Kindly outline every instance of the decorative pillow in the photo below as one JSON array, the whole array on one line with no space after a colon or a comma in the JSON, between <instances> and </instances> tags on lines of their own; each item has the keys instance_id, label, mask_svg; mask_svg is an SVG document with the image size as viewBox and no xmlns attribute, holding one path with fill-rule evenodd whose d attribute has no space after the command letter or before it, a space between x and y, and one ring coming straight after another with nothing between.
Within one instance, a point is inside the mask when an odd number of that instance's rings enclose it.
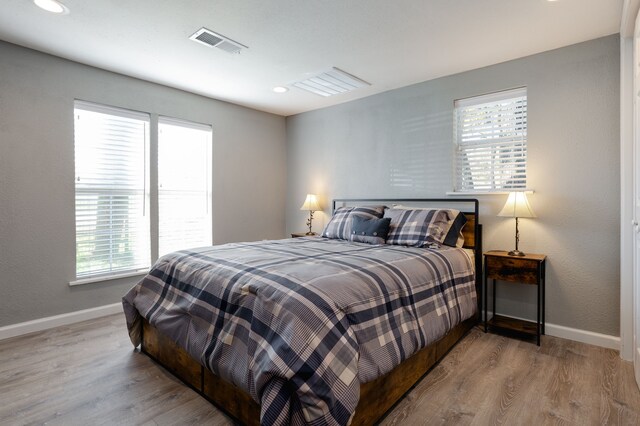
<instances>
[{"instance_id":1,"label":"decorative pillow","mask_svg":"<svg viewBox=\"0 0 640 426\"><path fill-rule=\"evenodd\" d=\"M390 228L386 244L402 245L420 247L435 245L439 246L443 243L452 224L455 218L453 210L437 209L399 209L393 208L385 210L384 217L391 218Z\"/></svg>"},{"instance_id":2,"label":"decorative pillow","mask_svg":"<svg viewBox=\"0 0 640 426\"><path fill-rule=\"evenodd\" d=\"M368 219L357 215L353 215L350 240L356 242L360 242L372 244L384 244L388 234L391 220L390 218L383 218L379 219L373 218Z\"/></svg>"},{"instance_id":3,"label":"decorative pillow","mask_svg":"<svg viewBox=\"0 0 640 426\"><path fill-rule=\"evenodd\" d=\"M369 206L365 207L340 207L336 209L332 217L323 230L322 236L327 238L349 240L351 232L352 218L357 215L367 218L382 218L384 213L384 206Z\"/></svg>"},{"instance_id":4,"label":"decorative pillow","mask_svg":"<svg viewBox=\"0 0 640 426\"><path fill-rule=\"evenodd\" d=\"M458 212L442 244L454 247L463 247L464 243L464 237L462 231L467 221L466 217L462 212Z\"/></svg>"},{"instance_id":5,"label":"decorative pillow","mask_svg":"<svg viewBox=\"0 0 640 426\"><path fill-rule=\"evenodd\" d=\"M455 209L440 209L428 208L410 207L398 204L394 204L393 209L416 210L448 210L451 216L455 218L452 222L448 231L442 244L453 247L463 247L464 243L464 235L462 234L462 230L467 221L465 214Z\"/></svg>"}]
</instances>

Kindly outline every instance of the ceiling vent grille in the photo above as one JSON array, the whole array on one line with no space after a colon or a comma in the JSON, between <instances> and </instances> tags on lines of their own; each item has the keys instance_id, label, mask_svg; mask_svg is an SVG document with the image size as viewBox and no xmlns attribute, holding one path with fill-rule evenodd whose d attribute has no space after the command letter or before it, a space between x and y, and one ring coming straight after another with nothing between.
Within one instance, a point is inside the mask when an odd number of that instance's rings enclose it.
<instances>
[{"instance_id":1,"label":"ceiling vent grille","mask_svg":"<svg viewBox=\"0 0 640 426\"><path fill-rule=\"evenodd\" d=\"M358 78L335 67L330 70L323 72L304 80L293 83L293 86L326 97L343 93L349 92L362 87L370 86L370 83Z\"/></svg>"},{"instance_id":2,"label":"ceiling vent grille","mask_svg":"<svg viewBox=\"0 0 640 426\"><path fill-rule=\"evenodd\" d=\"M210 47L215 47L229 53L240 53L241 50L248 48L248 47L231 39L209 30L203 27L188 38L192 40Z\"/></svg>"}]
</instances>

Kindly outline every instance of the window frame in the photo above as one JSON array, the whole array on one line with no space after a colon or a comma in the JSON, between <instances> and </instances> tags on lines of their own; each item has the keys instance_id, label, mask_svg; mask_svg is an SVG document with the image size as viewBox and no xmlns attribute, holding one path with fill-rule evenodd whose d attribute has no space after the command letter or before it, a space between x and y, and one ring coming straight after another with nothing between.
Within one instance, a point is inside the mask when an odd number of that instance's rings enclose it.
<instances>
[{"instance_id":1,"label":"window frame","mask_svg":"<svg viewBox=\"0 0 640 426\"><path fill-rule=\"evenodd\" d=\"M150 200L149 187L150 177L148 172L151 131L151 114L75 99L73 106L74 130L74 196L75 252L74 273L75 279L69 282L70 286L140 275L146 273L151 265L150 239L150 225L149 204ZM143 233L142 239L142 252L135 255L143 260L144 266L133 264L127 269L115 269L111 268L107 271L97 271L78 274L78 229L79 225L78 216L79 209L78 202L78 196L89 195L93 192L98 193L103 191L97 189L93 191L89 188L78 188L79 177L77 127L76 115L80 111L90 112L108 115L114 117L137 120L144 122L144 130L142 151L143 163L143 178L142 187L134 191L142 191L141 203L142 223L141 229ZM115 194L122 193L122 189L106 187L105 194L111 193Z\"/></svg>"},{"instance_id":2,"label":"window frame","mask_svg":"<svg viewBox=\"0 0 640 426\"><path fill-rule=\"evenodd\" d=\"M206 182L208 216L211 244L213 243L213 148L213 126L186 120L92 102L74 99L73 107L74 181L74 217L75 239L74 278L68 284L72 286L109 281L123 278L143 276L147 273L152 265L159 257L160 228L159 217L160 212L159 199L159 169L160 123L171 124L195 129L208 131L210 135L206 152L208 168ZM75 152L76 148L76 118L77 108L99 113L144 120L146 124L145 133L144 160L144 199L143 204L145 218L146 244L144 256L149 258L147 267L121 271L89 274L78 276L78 257L77 234L78 220L76 214L76 185L78 171L76 163L78 159Z\"/></svg>"},{"instance_id":3,"label":"window frame","mask_svg":"<svg viewBox=\"0 0 640 426\"><path fill-rule=\"evenodd\" d=\"M528 186L527 176L528 164L528 92L526 86L453 101L453 192L447 192L448 195L481 194L504 194L514 191L520 191L533 192ZM494 120L490 123L493 133L498 128L498 134L507 140L503 142L496 142L500 137L495 138L482 136L481 129L477 130L480 141L462 143L461 115L473 107L487 105L487 111L500 109L499 103L507 104L510 100L512 104L505 108L506 112L513 114L512 121L522 120L508 126ZM468 152L473 143L477 152L484 150L491 150L490 158L488 167L493 171L497 170L504 173L505 169L504 163L514 159L519 160L524 159L524 166L512 166L510 178L523 181L523 183L508 185L504 183L504 177L487 179L476 188L468 184L462 177L464 173L469 174L473 173L469 168L469 159L462 160L464 151ZM510 153L498 153L496 149L501 143L509 147ZM510 132L520 135L520 142L515 135L511 139L502 135ZM524 112L517 112L517 108L524 108ZM522 171L520 176L512 174ZM489 112L488 117L496 119ZM487 127L486 124L477 127Z\"/></svg>"}]
</instances>

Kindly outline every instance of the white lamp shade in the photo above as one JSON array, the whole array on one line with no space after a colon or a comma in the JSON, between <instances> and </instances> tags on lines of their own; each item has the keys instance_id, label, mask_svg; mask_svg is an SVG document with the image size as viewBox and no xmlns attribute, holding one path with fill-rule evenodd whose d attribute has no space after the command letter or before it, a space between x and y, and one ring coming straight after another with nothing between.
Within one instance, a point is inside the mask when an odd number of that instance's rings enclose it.
<instances>
[{"instance_id":1,"label":"white lamp shade","mask_svg":"<svg viewBox=\"0 0 640 426\"><path fill-rule=\"evenodd\" d=\"M498 214L498 216L505 217L530 218L537 217L531 208L531 207L524 192L510 192L507 201L502 209Z\"/></svg>"},{"instance_id":2,"label":"white lamp shade","mask_svg":"<svg viewBox=\"0 0 640 426\"><path fill-rule=\"evenodd\" d=\"M312 211L316 211L321 210L317 199L316 195L312 194L307 194L306 198L303 204L300 209L301 210Z\"/></svg>"}]
</instances>

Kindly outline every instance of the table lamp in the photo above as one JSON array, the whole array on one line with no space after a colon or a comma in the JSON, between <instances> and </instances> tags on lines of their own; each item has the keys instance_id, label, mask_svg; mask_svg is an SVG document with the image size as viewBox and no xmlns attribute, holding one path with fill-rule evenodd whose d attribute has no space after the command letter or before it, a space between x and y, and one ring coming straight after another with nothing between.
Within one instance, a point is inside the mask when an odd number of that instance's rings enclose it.
<instances>
[{"instance_id":1,"label":"table lamp","mask_svg":"<svg viewBox=\"0 0 640 426\"><path fill-rule=\"evenodd\" d=\"M531 207L524 192L510 192L507 200L503 208L497 215L501 217L514 217L516 220L515 249L507 253L511 256L525 256L525 254L518 249L519 239L519 235L518 222L519 218L534 218L536 216Z\"/></svg>"},{"instance_id":2,"label":"table lamp","mask_svg":"<svg viewBox=\"0 0 640 426\"><path fill-rule=\"evenodd\" d=\"M312 194L307 194L306 198L303 204L299 210L304 210L309 211L309 218L307 221L307 225L309 229L306 235L316 235L312 232L312 228L313 212L320 210L320 207L316 195Z\"/></svg>"}]
</instances>

